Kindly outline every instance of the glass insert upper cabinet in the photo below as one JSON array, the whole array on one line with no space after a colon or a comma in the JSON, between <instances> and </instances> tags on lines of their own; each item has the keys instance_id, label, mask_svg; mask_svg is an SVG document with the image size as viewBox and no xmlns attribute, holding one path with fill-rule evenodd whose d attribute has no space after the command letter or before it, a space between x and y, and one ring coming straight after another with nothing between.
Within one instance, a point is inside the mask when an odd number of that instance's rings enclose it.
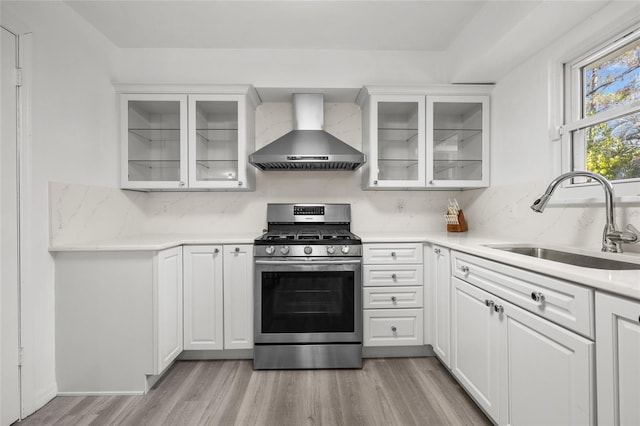
<instances>
[{"instance_id":1,"label":"glass insert upper cabinet","mask_svg":"<svg viewBox=\"0 0 640 426\"><path fill-rule=\"evenodd\" d=\"M126 188L146 188L150 189L163 188L180 188L187 185L187 96L170 94L122 94L121 99L122 145L123 163L121 167L122 186Z\"/></svg>"},{"instance_id":2,"label":"glass insert upper cabinet","mask_svg":"<svg viewBox=\"0 0 640 426\"><path fill-rule=\"evenodd\" d=\"M245 109L244 97L236 95L191 95L189 99L189 141L189 181L190 187L206 188L215 188L242 187L247 181L247 171L239 159L247 159L245 117L242 113Z\"/></svg>"},{"instance_id":3,"label":"glass insert upper cabinet","mask_svg":"<svg viewBox=\"0 0 640 426\"><path fill-rule=\"evenodd\" d=\"M372 95L367 103L369 123L365 132L369 132L368 160L369 164L364 172L369 174L365 178L365 185L372 189L379 188L417 188L425 186L425 96L393 95Z\"/></svg>"},{"instance_id":4,"label":"glass insert upper cabinet","mask_svg":"<svg viewBox=\"0 0 640 426\"><path fill-rule=\"evenodd\" d=\"M489 96L427 96L427 183L427 187L449 187L460 188L485 187L489 185Z\"/></svg>"},{"instance_id":5,"label":"glass insert upper cabinet","mask_svg":"<svg viewBox=\"0 0 640 426\"><path fill-rule=\"evenodd\" d=\"M122 144L121 187L127 189L152 190L252 190L255 186L255 172L248 162L248 153L253 150L255 109L260 101L252 86L212 87L206 86L201 93L120 93ZM161 87L155 89L176 92L181 88ZM133 91L138 87L124 87ZM206 93L207 89L217 93Z\"/></svg>"}]
</instances>

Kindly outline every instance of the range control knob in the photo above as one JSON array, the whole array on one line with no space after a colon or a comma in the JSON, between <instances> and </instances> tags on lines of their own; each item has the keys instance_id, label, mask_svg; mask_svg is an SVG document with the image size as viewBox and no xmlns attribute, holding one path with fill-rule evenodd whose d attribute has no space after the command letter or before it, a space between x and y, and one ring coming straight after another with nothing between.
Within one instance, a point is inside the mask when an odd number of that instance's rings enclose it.
<instances>
[{"instance_id":1,"label":"range control knob","mask_svg":"<svg viewBox=\"0 0 640 426\"><path fill-rule=\"evenodd\" d=\"M331 245L327 247L327 253L330 254L334 254L335 252L335 247L332 245Z\"/></svg>"},{"instance_id":2,"label":"range control knob","mask_svg":"<svg viewBox=\"0 0 640 426\"><path fill-rule=\"evenodd\" d=\"M341 252L344 254L348 254L350 250L350 247L347 245L343 245L341 249Z\"/></svg>"},{"instance_id":3,"label":"range control knob","mask_svg":"<svg viewBox=\"0 0 640 426\"><path fill-rule=\"evenodd\" d=\"M310 246L305 246L304 249L304 253L308 255L312 253L312 247Z\"/></svg>"},{"instance_id":4,"label":"range control knob","mask_svg":"<svg viewBox=\"0 0 640 426\"><path fill-rule=\"evenodd\" d=\"M272 255L275 251L275 247L273 246L268 246L267 248L266 246L265 252L270 255Z\"/></svg>"},{"instance_id":5,"label":"range control knob","mask_svg":"<svg viewBox=\"0 0 640 426\"><path fill-rule=\"evenodd\" d=\"M282 255L287 255L289 252L290 251L289 246L285 246L281 247L280 251Z\"/></svg>"}]
</instances>

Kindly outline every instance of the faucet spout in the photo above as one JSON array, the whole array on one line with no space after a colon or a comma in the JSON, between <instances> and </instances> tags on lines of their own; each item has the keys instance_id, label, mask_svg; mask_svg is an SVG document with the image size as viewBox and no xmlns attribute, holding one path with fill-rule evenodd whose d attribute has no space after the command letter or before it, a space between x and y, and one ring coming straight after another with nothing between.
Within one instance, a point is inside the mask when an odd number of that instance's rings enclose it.
<instances>
[{"instance_id":1,"label":"faucet spout","mask_svg":"<svg viewBox=\"0 0 640 426\"><path fill-rule=\"evenodd\" d=\"M592 172L584 171L573 171L561 175L556 178L550 183L545 192L541 197L535 200L531 207L535 212L542 213L554 192L563 181L576 177L587 177L599 182L605 192L606 223L603 233L602 251L611 252L622 252L621 243L626 241L619 235L624 234L618 231L615 223L614 206L614 190L612 184L603 176Z\"/></svg>"}]
</instances>

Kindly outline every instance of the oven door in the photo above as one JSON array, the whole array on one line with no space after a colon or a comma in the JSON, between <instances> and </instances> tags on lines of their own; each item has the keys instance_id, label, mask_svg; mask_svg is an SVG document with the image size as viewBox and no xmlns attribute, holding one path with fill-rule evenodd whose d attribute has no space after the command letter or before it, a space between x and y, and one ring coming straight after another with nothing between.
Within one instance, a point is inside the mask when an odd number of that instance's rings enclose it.
<instances>
[{"instance_id":1,"label":"oven door","mask_svg":"<svg viewBox=\"0 0 640 426\"><path fill-rule=\"evenodd\" d=\"M300 259L284 259L255 260L255 292L254 339L256 344L315 343L362 343L362 332L361 259L314 258Z\"/></svg>"}]
</instances>

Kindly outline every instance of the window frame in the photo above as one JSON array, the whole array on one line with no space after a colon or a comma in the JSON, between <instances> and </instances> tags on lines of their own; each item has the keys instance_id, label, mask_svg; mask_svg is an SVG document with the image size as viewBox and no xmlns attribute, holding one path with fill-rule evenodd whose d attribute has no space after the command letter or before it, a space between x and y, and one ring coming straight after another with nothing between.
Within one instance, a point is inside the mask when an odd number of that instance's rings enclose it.
<instances>
[{"instance_id":1,"label":"window frame","mask_svg":"<svg viewBox=\"0 0 640 426\"><path fill-rule=\"evenodd\" d=\"M640 99L625 105L614 107L595 115L583 118L583 97L582 68L604 57L625 45L632 43L640 39L640 22L617 33L614 37L610 37L604 42L591 47L583 54L568 61L563 61L562 66L563 97L561 110L563 114L562 124L559 128L559 137L561 145L560 162L560 172L565 173L573 170L574 156L574 151L572 147L572 133L600 123L606 122L633 113L640 113ZM559 204L590 204L603 202L602 191L598 183L574 183L568 180L564 182L557 198ZM611 181L614 187L617 201L622 202L640 202L640 178L636 178Z\"/></svg>"}]
</instances>

